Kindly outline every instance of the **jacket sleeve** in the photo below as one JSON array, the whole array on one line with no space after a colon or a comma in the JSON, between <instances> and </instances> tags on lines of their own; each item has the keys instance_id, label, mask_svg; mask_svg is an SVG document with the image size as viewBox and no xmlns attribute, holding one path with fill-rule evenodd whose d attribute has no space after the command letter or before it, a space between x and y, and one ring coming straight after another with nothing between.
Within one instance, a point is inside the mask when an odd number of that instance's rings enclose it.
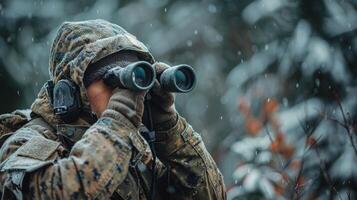
<instances>
[{"instance_id":1,"label":"jacket sleeve","mask_svg":"<svg viewBox=\"0 0 357 200\"><path fill-rule=\"evenodd\" d=\"M167 131L157 131L157 144L156 142L157 155L167 168L167 173L160 178L160 183L166 185L163 192L167 194L169 199L186 199L209 200L221 200L226 199L225 187L222 176L214 161L209 153L206 149L202 140L199 134L193 130L191 126L186 122L184 118L179 117L178 121L174 127Z\"/></svg>"},{"instance_id":2,"label":"jacket sleeve","mask_svg":"<svg viewBox=\"0 0 357 200\"><path fill-rule=\"evenodd\" d=\"M130 135L137 131L124 116L119 123L109 118L101 118L87 130L81 139L73 147L68 157L60 158L58 149L51 157L55 157L51 163L35 170L27 170L31 172L26 174L23 183L23 194L26 199L109 199L111 195L118 186L124 179L128 171L128 167L132 151L132 147L130 143ZM14 156L19 156L18 151L34 138L42 135L33 130L20 129L13 137L8 139L7 144L1 150L1 160ZM0 173L1 181L9 177L11 170Z\"/></svg>"}]
</instances>

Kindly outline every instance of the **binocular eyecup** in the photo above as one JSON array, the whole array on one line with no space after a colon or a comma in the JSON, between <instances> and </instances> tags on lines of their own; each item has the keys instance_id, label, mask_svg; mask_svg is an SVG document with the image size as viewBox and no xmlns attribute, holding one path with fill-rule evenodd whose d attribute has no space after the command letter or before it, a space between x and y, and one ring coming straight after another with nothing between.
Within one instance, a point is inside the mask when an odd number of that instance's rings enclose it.
<instances>
[{"instance_id":1,"label":"binocular eyecup","mask_svg":"<svg viewBox=\"0 0 357 200\"><path fill-rule=\"evenodd\" d=\"M162 88L167 91L181 93L187 93L194 89L196 82L195 72L194 71L192 67L188 65L182 64L183 65L179 65L171 67L167 69L160 74L158 79Z\"/></svg>"},{"instance_id":2,"label":"binocular eyecup","mask_svg":"<svg viewBox=\"0 0 357 200\"><path fill-rule=\"evenodd\" d=\"M112 87L116 87L127 88L136 91L142 91L149 90L153 85L156 78L156 74L154 68L148 62L142 61L132 63L124 68L119 66L113 68L107 71L104 75L103 79L104 83Z\"/></svg>"},{"instance_id":3,"label":"binocular eyecup","mask_svg":"<svg viewBox=\"0 0 357 200\"><path fill-rule=\"evenodd\" d=\"M106 72L103 78L104 83L112 87L116 87L127 88L136 91L143 91L148 90L152 88L156 79L158 80L163 90L170 92L186 93L191 91L195 87L196 79L195 73L192 67L188 65L180 65L171 67L165 70L160 74L157 75L154 68L150 63L143 61L138 61L130 64L124 68L118 66L111 69Z\"/></svg>"}]
</instances>

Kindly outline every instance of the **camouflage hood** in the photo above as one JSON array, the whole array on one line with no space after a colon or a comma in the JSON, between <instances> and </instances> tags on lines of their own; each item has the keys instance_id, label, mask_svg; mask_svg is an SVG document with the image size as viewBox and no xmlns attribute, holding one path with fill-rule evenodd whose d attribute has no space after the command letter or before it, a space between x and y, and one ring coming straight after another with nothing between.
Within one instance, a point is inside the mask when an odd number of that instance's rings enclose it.
<instances>
[{"instance_id":1,"label":"camouflage hood","mask_svg":"<svg viewBox=\"0 0 357 200\"><path fill-rule=\"evenodd\" d=\"M139 41L135 37L119 26L108 22L104 20L87 20L89 21L73 22L66 22L62 24L58 31L51 48L49 63L49 68L50 78L55 83L62 79L71 79L79 86L82 106L85 110L90 108L83 81L83 75L88 65L95 62L104 57L113 53L123 50L131 50L137 52L140 58L153 63L154 59L144 44ZM32 112L41 116L48 122L51 124L58 124L62 122L54 115L45 87L42 88L32 106Z\"/></svg>"}]
</instances>

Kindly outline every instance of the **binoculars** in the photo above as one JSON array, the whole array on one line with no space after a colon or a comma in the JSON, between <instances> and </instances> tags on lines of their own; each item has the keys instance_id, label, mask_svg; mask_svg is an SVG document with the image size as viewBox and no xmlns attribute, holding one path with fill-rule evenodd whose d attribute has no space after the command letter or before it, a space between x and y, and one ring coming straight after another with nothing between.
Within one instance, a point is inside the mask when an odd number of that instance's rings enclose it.
<instances>
[{"instance_id":1,"label":"binoculars","mask_svg":"<svg viewBox=\"0 0 357 200\"><path fill-rule=\"evenodd\" d=\"M143 91L148 90L152 88L156 79L158 80L163 90L170 92L186 93L191 91L194 87L196 82L196 78L195 73L192 67L184 64L175 66L168 68L161 73L157 75L154 68L150 63L143 61L139 61L130 64L124 68L118 66L111 69L107 71L104 75L103 79L104 83L112 87L116 87L127 88L136 91Z\"/></svg>"}]
</instances>

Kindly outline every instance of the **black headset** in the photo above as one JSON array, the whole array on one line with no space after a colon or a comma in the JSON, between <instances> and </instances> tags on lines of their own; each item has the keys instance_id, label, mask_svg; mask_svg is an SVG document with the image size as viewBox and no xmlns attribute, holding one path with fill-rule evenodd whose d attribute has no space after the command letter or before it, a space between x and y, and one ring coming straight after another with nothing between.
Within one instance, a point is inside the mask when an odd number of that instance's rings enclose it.
<instances>
[{"instance_id":1,"label":"black headset","mask_svg":"<svg viewBox=\"0 0 357 200\"><path fill-rule=\"evenodd\" d=\"M46 85L46 89L55 115L56 115L62 120L66 123L72 122L78 118L82 110L81 107L80 94L78 85L72 81L67 79L63 79L54 84L52 80L47 81Z\"/></svg>"}]
</instances>

